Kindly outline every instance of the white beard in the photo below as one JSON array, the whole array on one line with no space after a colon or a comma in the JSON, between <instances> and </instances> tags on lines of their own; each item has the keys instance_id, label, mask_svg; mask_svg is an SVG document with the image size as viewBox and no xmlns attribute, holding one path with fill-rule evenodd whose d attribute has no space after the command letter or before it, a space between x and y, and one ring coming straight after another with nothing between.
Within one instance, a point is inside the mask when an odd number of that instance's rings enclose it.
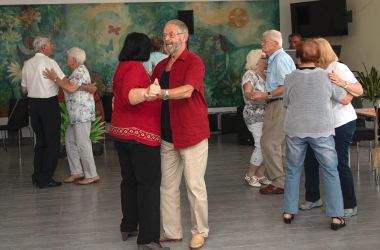
<instances>
[{"instance_id":1,"label":"white beard","mask_svg":"<svg viewBox=\"0 0 380 250\"><path fill-rule=\"evenodd\" d=\"M164 44L164 49L167 54L172 54L178 50L181 46L181 42L175 42L171 44Z\"/></svg>"}]
</instances>

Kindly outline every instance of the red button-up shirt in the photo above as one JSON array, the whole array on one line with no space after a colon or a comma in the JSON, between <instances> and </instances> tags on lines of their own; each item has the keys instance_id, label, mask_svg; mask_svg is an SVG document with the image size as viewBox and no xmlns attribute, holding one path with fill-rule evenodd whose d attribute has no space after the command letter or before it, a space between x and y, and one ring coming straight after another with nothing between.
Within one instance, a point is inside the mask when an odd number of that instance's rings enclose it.
<instances>
[{"instance_id":1,"label":"red button-up shirt","mask_svg":"<svg viewBox=\"0 0 380 250\"><path fill-rule=\"evenodd\" d=\"M177 100L169 99L169 105L170 119L174 148L179 149L189 147L198 143L205 139L210 137L210 133L208 119L208 109L204 94L204 87L203 82L205 74L205 68L201 58L185 49L172 66L169 79L169 87L170 89L179 87L185 85L190 85L194 87L194 90L191 97ZM169 58L167 58L160 62L155 68L151 78L153 80L156 78L160 79L167 65Z\"/></svg>"}]
</instances>

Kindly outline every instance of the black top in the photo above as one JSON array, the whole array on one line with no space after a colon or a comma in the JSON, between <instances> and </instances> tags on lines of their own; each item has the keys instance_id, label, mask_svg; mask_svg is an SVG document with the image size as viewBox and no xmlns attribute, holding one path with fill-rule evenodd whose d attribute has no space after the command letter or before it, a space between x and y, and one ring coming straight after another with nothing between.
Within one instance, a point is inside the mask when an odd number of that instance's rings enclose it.
<instances>
[{"instance_id":1,"label":"black top","mask_svg":"<svg viewBox=\"0 0 380 250\"><path fill-rule=\"evenodd\" d=\"M302 70L308 69L312 70L316 68L317 67L300 67L297 69Z\"/></svg>"},{"instance_id":2,"label":"black top","mask_svg":"<svg viewBox=\"0 0 380 250\"><path fill-rule=\"evenodd\" d=\"M171 143L173 142L172 136L172 132L170 124L170 117L169 104L169 100L162 100L161 121L161 127L162 131L161 132L161 139ZM166 71L162 74L160 81L160 84L162 89L169 89L169 80L170 72Z\"/></svg>"}]
</instances>

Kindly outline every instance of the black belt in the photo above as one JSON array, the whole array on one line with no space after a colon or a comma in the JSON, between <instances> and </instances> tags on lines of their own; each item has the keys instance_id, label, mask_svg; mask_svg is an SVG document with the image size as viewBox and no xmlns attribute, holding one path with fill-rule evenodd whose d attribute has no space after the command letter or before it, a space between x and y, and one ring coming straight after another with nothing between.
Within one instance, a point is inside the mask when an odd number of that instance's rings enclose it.
<instances>
[{"instance_id":1,"label":"black belt","mask_svg":"<svg viewBox=\"0 0 380 250\"><path fill-rule=\"evenodd\" d=\"M278 101L279 100L283 100L283 98L274 98L276 99L271 99L267 100L267 104L271 103L272 102Z\"/></svg>"}]
</instances>

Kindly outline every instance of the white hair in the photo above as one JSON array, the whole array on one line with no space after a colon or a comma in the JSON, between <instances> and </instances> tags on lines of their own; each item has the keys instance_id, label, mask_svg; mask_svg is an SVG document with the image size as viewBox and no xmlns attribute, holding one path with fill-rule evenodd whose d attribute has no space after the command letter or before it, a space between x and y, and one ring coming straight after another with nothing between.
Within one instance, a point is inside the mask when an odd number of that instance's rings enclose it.
<instances>
[{"instance_id":1,"label":"white hair","mask_svg":"<svg viewBox=\"0 0 380 250\"><path fill-rule=\"evenodd\" d=\"M264 55L261 49L255 49L257 50L252 50L247 54L246 61L245 69L247 70L252 69L250 70L255 70L259 61L263 56Z\"/></svg>"},{"instance_id":2,"label":"white hair","mask_svg":"<svg viewBox=\"0 0 380 250\"><path fill-rule=\"evenodd\" d=\"M71 48L67 51L67 55L68 57L72 57L78 64L79 65L83 65L86 59L86 54L84 50L80 48L76 47L72 47L74 48Z\"/></svg>"},{"instance_id":3,"label":"white hair","mask_svg":"<svg viewBox=\"0 0 380 250\"><path fill-rule=\"evenodd\" d=\"M50 42L51 42L50 38L41 36L37 36L34 40L33 43L33 47L35 51L39 51L43 50L44 47Z\"/></svg>"},{"instance_id":4,"label":"white hair","mask_svg":"<svg viewBox=\"0 0 380 250\"><path fill-rule=\"evenodd\" d=\"M263 33L263 37L265 38L269 38L271 40L275 41L280 46L278 47L282 47L283 41L281 32L280 32L276 30L268 30Z\"/></svg>"}]
</instances>

